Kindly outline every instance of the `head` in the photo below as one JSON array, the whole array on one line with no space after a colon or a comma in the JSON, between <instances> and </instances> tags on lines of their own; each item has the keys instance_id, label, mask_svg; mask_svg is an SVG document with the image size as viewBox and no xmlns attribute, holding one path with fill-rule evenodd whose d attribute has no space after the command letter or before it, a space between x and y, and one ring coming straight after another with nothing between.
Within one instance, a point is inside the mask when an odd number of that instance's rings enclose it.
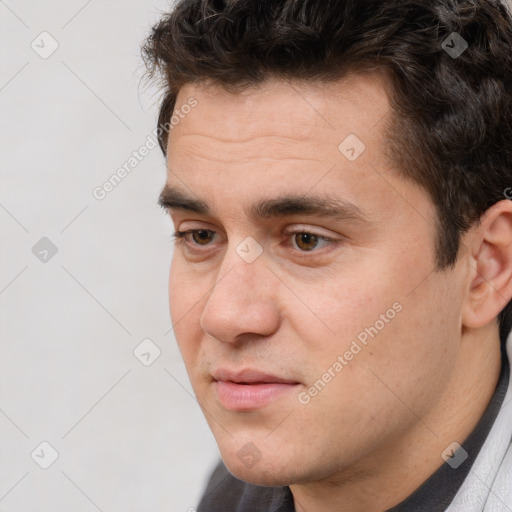
<instances>
[{"instance_id":1,"label":"head","mask_svg":"<svg viewBox=\"0 0 512 512\"><path fill-rule=\"evenodd\" d=\"M498 326L507 330L510 313L509 250L492 245L508 228L512 174L511 22L506 8L497 1L292 1L211 1L182 1L156 25L143 50L152 72L160 71L166 88L159 117L159 141L168 163L168 189L161 195L178 231L197 230L180 239L173 256L169 283L172 324L195 392L229 469L242 479L265 485L281 485L323 478L393 444L395 439L413 430L418 418L428 418L462 374L462 362L469 358L464 336ZM263 380L254 370L287 381L253 388L245 399L239 385L224 382Z\"/></svg>"}]
</instances>

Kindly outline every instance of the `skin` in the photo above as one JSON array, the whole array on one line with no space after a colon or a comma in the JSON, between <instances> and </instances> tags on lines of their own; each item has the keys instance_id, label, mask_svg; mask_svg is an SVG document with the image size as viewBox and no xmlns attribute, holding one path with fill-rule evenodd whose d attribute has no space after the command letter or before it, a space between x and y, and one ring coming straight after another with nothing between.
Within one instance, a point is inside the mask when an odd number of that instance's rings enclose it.
<instances>
[{"instance_id":1,"label":"skin","mask_svg":"<svg viewBox=\"0 0 512 512\"><path fill-rule=\"evenodd\" d=\"M440 455L454 440L461 444L477 424L494 392L500 371L499 337L496 316L511 298L512 238L511 201L497 203L487 217L464 237L457 264L450 270L436 271L434 248L436 214L427 192L402 177L384 157L386 122L390 119L384 77L354 75L343 81L327 84L302 84L273 79L235 95L214 84L186 85L179 92L176 109L193 96L199 104L173 128L169 136L167 184L207 203L213 213L205 215L176 208L169 208L175 230L215 230L203 241L190 235L176 242L169 279L170 310L175 333L195 394L216 439L225 464L236 477L258 485L290 485L298 511L382 511L402 502L444 462ZM297 387L259 410L227 411L218 399L210 372L220 367L258 369L298 382ZM321 218L315 215L292 215L269 219L251 219L245 209L258 200L293 192L304 196L329 194L357 205L367 220ZM347 351L358 334L376 323L397 301L402 308L307 405L297 399ZM356 134L367 148L355 161L349 161L337 147L350 134ZM264 250L251 264L246 262L235 249L250 235ZM312 250L291 232L299 229L331 238L334 242L319 241ZM249 468L236 453L250 442L262 456Z\"/></svg>"}]
</instances>

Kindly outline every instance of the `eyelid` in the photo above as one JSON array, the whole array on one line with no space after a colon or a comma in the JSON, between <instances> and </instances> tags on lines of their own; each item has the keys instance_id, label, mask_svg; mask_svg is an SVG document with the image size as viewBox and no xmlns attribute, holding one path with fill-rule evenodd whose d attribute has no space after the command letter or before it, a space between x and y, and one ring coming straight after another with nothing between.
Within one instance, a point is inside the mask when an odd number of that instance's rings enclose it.
<instances>
[{"instance_id":1,"label":"eyelid","mask_svg":"<svg viewBox=\"0 0 512 512\"><path fill-rule=\"evenodd\" d=\"M201 231L205 231L210 232L214 234L218 234L218 232L214 230L207 228L190 228L192 229L180 230L176 230L172 236L172 238L181 241L181 240L186 241L186 236ZM188 243L188 245L191 245L197 247L201 247L201 245L192 243L192 244ZM206 247L208 246L204 246L202 247Z\"/></svg>"},{"instance_id":2,"label":"eyelid","mask_svg":"<svg viewBox=\"0 0 512 512\"><path fill-rule=\"evenodd\" d=\"M324 234L316 229L312 229L307 226L298 226L289 226L282 232L287 238L286 248L292 247L294 253L300 258L305 259L324 256L328 252L335 249L344 239L331 237ZM183 242L189 247L191 252L202 253L206 253L211 244L202 245L192 242L187 242L186 236L201 231L213 232L213 236L219 234L218 231L204 227L197 227L184 230L177 230L172 237L179 242ZM325 251L325 246L318 249L315 247L310 251L306 251L295 248L290 240L292 236L301 233L305 233L310 234L325 242L328 247Z\"/></svg>"},{"instance_id":3,"label":"eyelid","mask_svg":"<svg viewBox=\"0 0 512 512\"><path fill-rule=\"evenodd\" d=\"M323 238L331 240L340 240L342 239L341 235L336 235L332 236L320 230L320 228L314 227L307 225L293 224L286 227L283 231L284 234L292 234L302 232L308 233ZM194 227L186 229L177 229L175 234L182 233L186 233L200 231L208 231L216 233L219 233L219 231L215 229L202 225L198 227Z\"/></svg>"},{"instance_id":4,"label":"eyelid","mask_svg":"<svg viewBox=\"0 0 512 512\"><path fill-rule=\"evenodd\" d=\"M283 232L285 234L294 234L303 232L304 233L312 234L320 238L336 241L337 239L316 228L312 228L306 225L294 225L286 228Z\"/></svg>"},{"instance_id":5,"label":"eyelid","mask_svg":"<svg viewBox=\"0 0 512 512\"><path fill-rule=\"evenodd\" d=\"M283 232L288 238L288 240L294 240L293 236L301 233L305 233L313 235L319 240L324 242L330 249L325 250L325 246L319 248L316 247L310 251L306 251L295 248L293 242L289 242L287 243L293 247L295 253L299 254L299 257L304 259L323 256L328 251L333 249L340 241L340 240L325 235L312 229L308 229L307 227L298 227L294 228L288 228Z\"/></svg>"}]
</instances>

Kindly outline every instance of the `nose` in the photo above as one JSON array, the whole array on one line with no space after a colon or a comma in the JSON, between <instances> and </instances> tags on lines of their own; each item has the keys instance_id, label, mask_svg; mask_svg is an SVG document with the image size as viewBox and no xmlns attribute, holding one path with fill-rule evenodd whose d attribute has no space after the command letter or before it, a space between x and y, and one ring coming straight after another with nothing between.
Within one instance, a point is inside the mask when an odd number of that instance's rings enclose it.
<instances>
[{"instance_id":1,"label":"nose","mask_svg":"<svg viewBox=\"0 0 512 512\"><path fill-rule=\"evenodd\" d=\"M275 293L278 288L276 276L270 271L265 262L264 254L260 255L256 260L248 263L236 252L234 248L230 248L226 253L219 272L217 281L213 288L202 312L200 323L203 330L212 337L222 342L229 343L240 342L244 339L251 339L255 337L272 335L278 328L280 319L279 309Z\"/></svg>"}]
</instances>

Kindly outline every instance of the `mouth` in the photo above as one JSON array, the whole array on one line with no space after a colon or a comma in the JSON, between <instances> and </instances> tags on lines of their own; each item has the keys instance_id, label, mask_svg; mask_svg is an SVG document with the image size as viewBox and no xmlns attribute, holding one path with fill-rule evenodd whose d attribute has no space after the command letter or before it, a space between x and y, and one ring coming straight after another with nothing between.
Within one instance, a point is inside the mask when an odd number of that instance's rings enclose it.
<instances>
[{"instance_id":1,"label":"mouth","mask_svg":"<svg viewBox=\"0 0 512 512\"><path fill-rule=\"evenodd\" d=\"M297 381L280 377L253 369L246 369L239 371L233 371L225 369L218 369L213 374L213 383L218 400L225 409L237 412L254 410L259 409L283 397L287 394L295 390L296 391L301 384Z\"/></svg>"}]
</instances>

